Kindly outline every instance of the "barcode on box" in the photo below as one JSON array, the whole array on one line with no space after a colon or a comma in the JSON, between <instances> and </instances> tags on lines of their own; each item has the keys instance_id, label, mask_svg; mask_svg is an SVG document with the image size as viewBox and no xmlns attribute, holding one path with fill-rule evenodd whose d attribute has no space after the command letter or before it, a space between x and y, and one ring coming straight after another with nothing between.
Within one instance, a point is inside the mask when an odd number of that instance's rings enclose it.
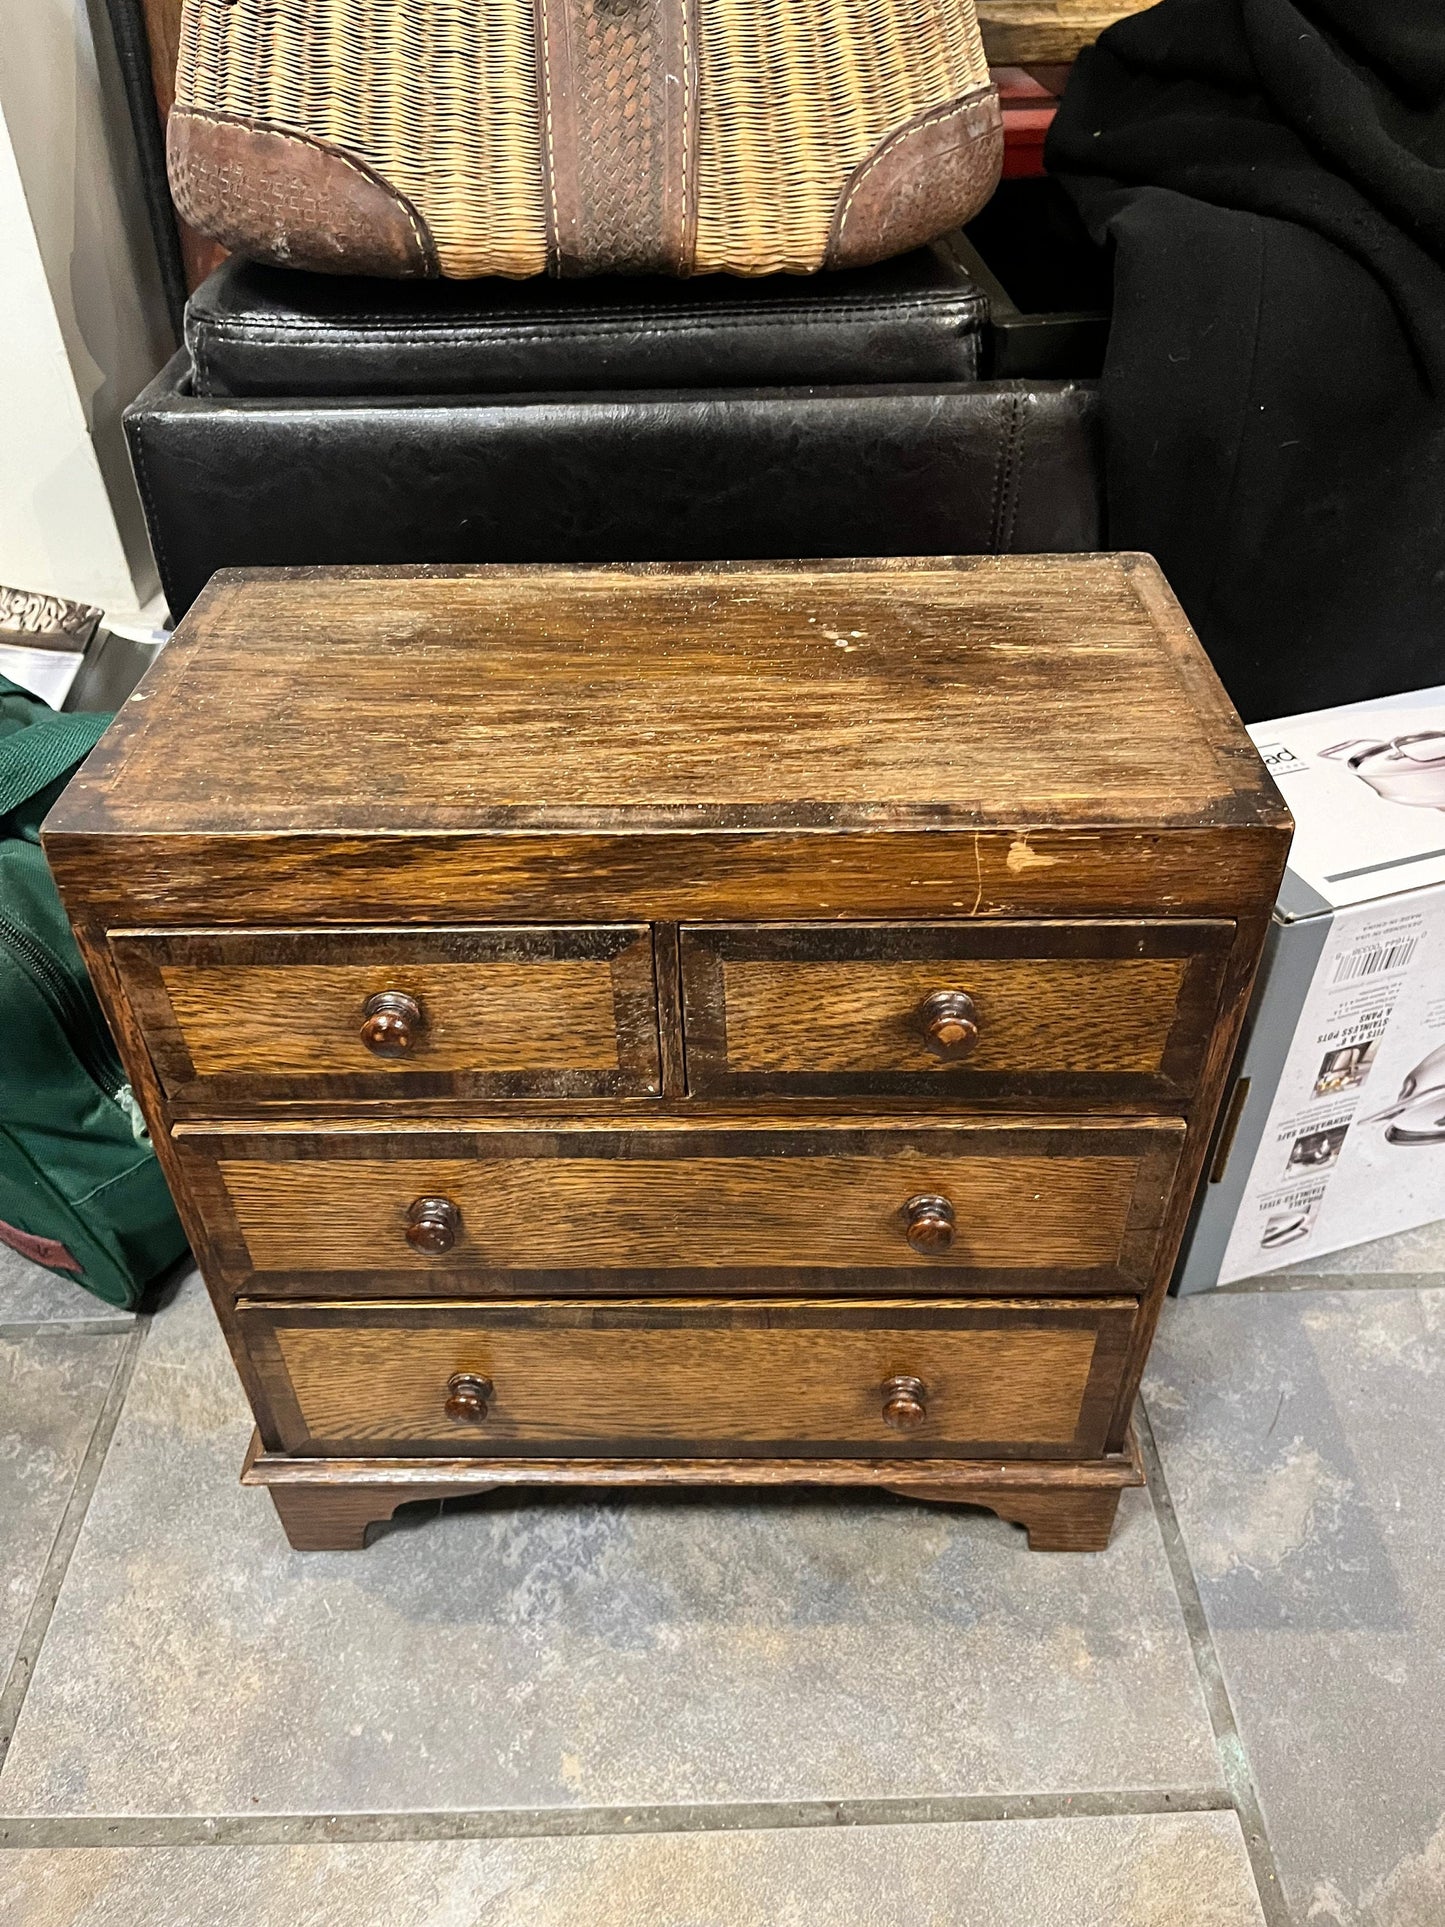
<instances>
[{"instance_id":1,"label":"barcode on box","mask_svg":"<svg viewBox=\"0 0 1445 1927\"><path fill-rule=\"evenodd\" d=\"M1330 982L1335 986L1406 968L1411 963L1419 942L1418 934L1386 943L1344 952L1336 959Z\"/></svg>"}]
</instances>

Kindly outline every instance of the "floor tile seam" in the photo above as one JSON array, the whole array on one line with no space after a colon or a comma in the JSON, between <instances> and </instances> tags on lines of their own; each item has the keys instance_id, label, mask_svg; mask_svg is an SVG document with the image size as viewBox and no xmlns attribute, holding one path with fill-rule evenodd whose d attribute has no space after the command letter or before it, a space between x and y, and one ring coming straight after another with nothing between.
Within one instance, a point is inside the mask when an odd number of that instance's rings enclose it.
<instances>
[{"instance_id":1,"label":"floor tile seam","mask_svg":"<svg viewBox=\"0 0 1445 1927\"><path fill-rule=\"evenodd\" d=\"M1223 1788L1127 1789L1106 1793L931 1796L782 1802L732 1802L610 1807L491 1808L315 1815L0 1817L0 1849L331 1844L379 1844L432 1841L797 1830L820 1827L903 1827L919 1825L1171 1817L1235 1811L1229 1792Z\"/></svg>"},{"instance_id":2,"label":"floor tile seam","mask_svg":"<svg viewBox=\"0 0 1445 1927\"><path fill-rule=\"evenodd\" d=\"M1145 1398L1140 1398L1137 1410L1137 1433L1148 1485L1175 1590L1224 1775L1243 1836L1266 1927L1295 1927L1263 1816L1263 1809L1251 1762L1238 1725L1233 1704L1154 1434Z\"/></svg>"},{"instance_id":3,"label":"floor tile seam","mask_svg":"<svg viewBox=\"0 0 1445 1927\"><path fill-rule=\"evenodd\" d=\"M16 1730L44 1641L130 1386L149 1318L140 1316L126 1334L39 1577L12 1664L0 1692L0 1777L4 1774L10 1743Z\"/></svg>"},{"instance_id":4,"label":"floor tile seam","mask_svg":"<svg viewBox=\"0 0 1445 1927\"><path fill-rule=\"evenodd\" d=\"M134 1315L116 1318L70 1319L0 1320L0 1339L18 1341L39 1336L107 1336L126 1335L135 1329L137 1321Z\"/></svg>"},{"instance_id":5,"label":"floor tile seam","mask_svg":"<svg viewBox=\"0 0 1445 1927\"><path fill-rule=\"evenodd\" d=\"M1313 1292L1406 1292L1445 1288L1445 1274L1437 1272L1398 1272L1371 1274L1330 1273L1281 1275L1278 1279L1243 1280L1216 1287L1212 1292L1192 1295L1188 1302L1196 1302L1199 1297L1302 1294Z\"/></svg>"}]
</instances>

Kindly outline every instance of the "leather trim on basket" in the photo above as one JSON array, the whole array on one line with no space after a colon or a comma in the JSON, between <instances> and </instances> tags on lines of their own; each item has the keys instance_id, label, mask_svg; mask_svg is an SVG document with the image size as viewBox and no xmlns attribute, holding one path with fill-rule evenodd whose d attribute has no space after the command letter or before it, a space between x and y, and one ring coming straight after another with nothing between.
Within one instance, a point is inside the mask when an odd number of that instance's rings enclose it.
<instances>
[{"instance_id":1,"label":"leather trim on basket","mask_svg":"<svg viewBox=\"0 0 1445 1927\"><path fill-rule=\"evenodd\" d=\"M314 272L399 278L436 276L438 270L432 238L411 203L358 158L306 135L261 125L243 118L173 110L168 129L168 166L173 196L181 217L239 254Z\"/></svg>"},{"instance_id":2,"label":"leather trim on basket","mask_svg":"<svg viewBox=\"0 0 1445 1927\"><path fill-rule=\"evenodd\" d=\"M1003 152L1002 118L995 87L991 86L923 114L893 132L854 170L843 190L832 225L826 262L828 268L859 268L918 247L970 219L992 195L1001 175Z\"/></svg>"},{"instance_id":3,"label":"leather trim on basket","mask_svg":"<svg viewBox=\"0 0 1445 1927\"><path fill-rule=\"evenodd\" d=\"M5 1245L30 1261L51 1269L68 1271L80 1275L84 1268L60 1241L27 1232L0 1220L0 1245Z\"/></svg>"},{"instance_id":4,"label":"leather trim on basket","mask_svg":"<svg viewBox=\"0 0 1445 1927\"><path fill-rule=\"evenodd\" d=\"M694 0L535 0L540 97L543 109L548 194L549 264L552 273L564 276L690 272L694 252L697 76Z\"/></svg>"}]
</instances>

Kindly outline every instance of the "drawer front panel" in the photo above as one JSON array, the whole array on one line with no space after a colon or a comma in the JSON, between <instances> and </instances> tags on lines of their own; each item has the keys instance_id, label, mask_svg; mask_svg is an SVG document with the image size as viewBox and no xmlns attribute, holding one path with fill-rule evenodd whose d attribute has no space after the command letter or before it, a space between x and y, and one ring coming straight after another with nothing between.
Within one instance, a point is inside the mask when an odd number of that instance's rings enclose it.
<instances>
[{"instance_id":1,"label":"drawer front panel","mask_svg":"<svg viewBox=\"0 0 1445 1927\"><path fill-rule=\"evenodd\" d=\"M241 1327L271 1401L271 1422L281 1450L345 1455L433 1453L444 1456L795 1455L1086 1457L1101 1453L1136 1309L1128 1301L1024 1304L986 1301L970 1306L926 1303L620 1304L242 1306Z\"/></svg>"},{"instance_id":2,"label":"drawer front panel","mask_svg":"<svg viewBox=\"0 0 1445 1927\"><path fill-rule=\"evenodd\" d=\"M116 933L110 942L162 1080L174 1102L218 1106L289 1100L648 1095L659 1091L659 1061L651 934L647 926L447 930Z\"/></svg>"},{"instance_id":3,"label":"drawer front panel","mask_svg":"<svg viewBox=\"0 0 1445 1927\"><path fill-rule=\"evenodd\" d=\"M1195 1085L1217 1009L1232 923L1092 923L688 927L681 934L688 1082L698 1095L910 1095L929 1098L1155 1104L1187 1097Z\"/></svg>"},{"instance_id":4,"label":"drawer front panel","mask_svg":"<svg viewBox=\"0 0 1445 1927\"><path fill-rule=\"evenodd\" d=\"M327 1131L182 1128L177 1139L213 1239L213 1260L236 1289L315 1295L321 1278L343 1279L347 1293L473 1295L477 1292L881 1290L1133 1291L1147 1287L1183 1130L1181 1124L960 1124L941 1129L871 1121L798 1130L649 1128Z\"/></svg>"}]
</instances>

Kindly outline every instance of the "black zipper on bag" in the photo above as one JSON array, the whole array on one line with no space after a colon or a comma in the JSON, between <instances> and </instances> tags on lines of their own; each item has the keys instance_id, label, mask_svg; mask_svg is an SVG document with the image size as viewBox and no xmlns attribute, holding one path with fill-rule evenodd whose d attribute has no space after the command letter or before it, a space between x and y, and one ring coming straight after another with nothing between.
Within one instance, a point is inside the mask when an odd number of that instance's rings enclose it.
<instances>
[{"instance_id":1,"label":"black zipper on bag","mask_svg":"<svg viewBox=\"0 0 1445 1927\"><path fill-rule=\"evenodd\" d=\"M124 1070L111 1040L86 999L47 951L23 928L0 916L0 946L9 951L37 988L66 1035L82 1067L105 1096L114 1103L125 1082Z\"/></svg>"}]
</instances>

